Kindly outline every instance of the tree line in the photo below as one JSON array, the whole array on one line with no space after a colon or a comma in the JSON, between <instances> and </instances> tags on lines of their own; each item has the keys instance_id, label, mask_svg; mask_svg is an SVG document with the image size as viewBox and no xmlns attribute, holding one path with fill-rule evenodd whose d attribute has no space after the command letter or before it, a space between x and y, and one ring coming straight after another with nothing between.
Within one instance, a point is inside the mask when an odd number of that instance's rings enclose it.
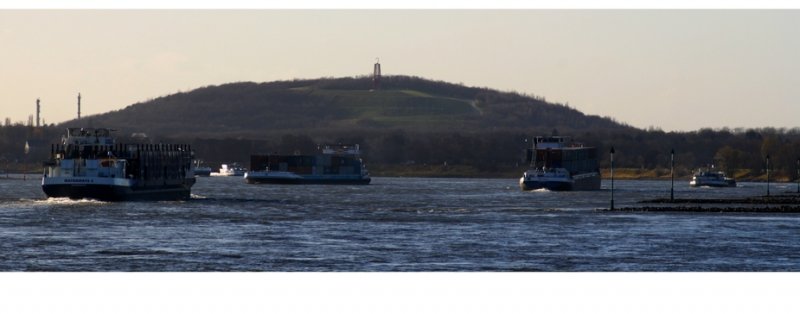
<instances>
[{"instance_id":1,"label":"tree line","mask_svg":"<svg viewBox=\"0 0 800 314\"><path fill-rule=\"evenodd\" d=\"M460 165L469 166L488 176L525 169L524 152L533 137L552 135L571 136L575 141L599 148L599 167L608 168L610 147L615 147L615 167L649 170L670 168L670 152L674 150L675 166L683 176L699 167L714 165L728 174L746 178L758 177L766 172L766 157L770 156L770 168L775 177L792 180L796 177L800 147L800 129L761 128L757 129L703 129L692 132L665 132L658 130L591 130L560 132L556 129L530 128L472 132L462 131L438 132L421 132L400 129L360 131L356 130L315 132L272 132L249 137L223 138L201 138L183 135L170 137L152 136L149 141L155 143L191 144L196 153L196 157L211 165L236 161L246 164L251 154L275 153L280 154L314 154L319 144L360 144L363 159L370 165L384 166L433 165ZM51 143L58 143L64 133L64 128L51 126L37 128L29 126L0 126L0 170L37 169L49 156ZM119 131L118 142L126 142L129 134ZM26 141L31 149L26 154L24 148Z\"/></svg>"},{"instance_id":2,"label":"tree line","mask_svg":"<svg viewBox=\"0 0 800 314\"><path fill-rule=\"evenodd\" d=\"M220 138L224 136L255 138L266 133L290 131L300 134L311 129L336 132L348 129L369 131L385 129L409 129L408 123L415 124L414 128L424 131L437 131L455 129L489 129L504 128L527 129L531 126L546 125L551 127L589 130L608 129L634 129L606 118L584 114L566 105L547 103L544 98L511 92L502 92L486 88L472 87L408 76L387 76L382 79L381 90L371 91L371 78L365 77L328 78L304 80L278 81L261 83L241 82L205 87L161 97L102 114L86 117L78 121L67 121L61 125L96 127L133 128L149 134L172 134L204 138Z\"/></svg>"}]
</instances>

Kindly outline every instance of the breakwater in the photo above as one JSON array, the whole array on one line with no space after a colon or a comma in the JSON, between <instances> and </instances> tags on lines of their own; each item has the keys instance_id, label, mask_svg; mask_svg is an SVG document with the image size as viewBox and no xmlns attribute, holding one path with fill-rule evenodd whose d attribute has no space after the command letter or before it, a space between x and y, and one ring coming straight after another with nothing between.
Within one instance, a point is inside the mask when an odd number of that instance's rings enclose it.
<instances>
[{"instance_id":1,"label":"breakwater","mask_svg":"<svg viewBox=\"0 0 800 314\"><path fill-rule=\"evenodd\" d=\"M785 192L780 194L759 196L722 198L660 198L644 200L635 205L610 209L602 209L602 211L637 212L723 212L744 213L748 212L755 213L800 213L800 194L793 192Z\"/></svg>"}]
</instances>

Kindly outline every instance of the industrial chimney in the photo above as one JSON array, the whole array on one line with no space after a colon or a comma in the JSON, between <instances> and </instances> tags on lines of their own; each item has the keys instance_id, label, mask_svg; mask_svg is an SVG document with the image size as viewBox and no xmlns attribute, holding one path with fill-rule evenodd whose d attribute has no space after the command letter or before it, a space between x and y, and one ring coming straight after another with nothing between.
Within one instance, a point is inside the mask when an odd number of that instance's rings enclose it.
<instances>
[{"instance_id":1,"label":"industrial chimney","mask_svg":"<svg viewBox=\"0 0 800 314\"><path fill-rule=\"evenodd\" d=\"M37 98L36 103L36 127L40 127L40 100L41 99Z\"/></svg>"}]
</instances>

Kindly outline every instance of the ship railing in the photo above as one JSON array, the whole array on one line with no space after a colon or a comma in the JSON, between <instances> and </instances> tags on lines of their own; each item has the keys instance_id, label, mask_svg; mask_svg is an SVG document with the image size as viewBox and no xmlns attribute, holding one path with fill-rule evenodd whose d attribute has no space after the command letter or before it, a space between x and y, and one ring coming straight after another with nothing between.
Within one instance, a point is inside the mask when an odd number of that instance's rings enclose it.
<instances>
[{"instance_id":1,"label":"ship railing","mask_svg":"<svg viewBox=\"0 0 800 314\"><path fill-rule=\"evenodd\" d=\"M322 146L321 150L323 154L330 155L359 155L360 151L359 144L338 144L336 145L326 145Z\"/></svg>"}]
</instances>

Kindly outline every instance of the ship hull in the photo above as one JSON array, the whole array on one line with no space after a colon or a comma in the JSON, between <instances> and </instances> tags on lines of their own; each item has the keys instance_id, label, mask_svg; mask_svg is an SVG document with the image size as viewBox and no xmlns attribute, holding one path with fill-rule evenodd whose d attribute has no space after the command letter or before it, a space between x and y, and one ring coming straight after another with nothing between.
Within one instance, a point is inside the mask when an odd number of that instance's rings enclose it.
<instances>
[{"instance_id":1,"label":"ship hull","mask_svg":"<svg viewBox=\"0 0 800 314\"><path fill-rule=\"evenodd\" d=\"M211 171L199 170L195 169L194 171L194 175L200 177L207 177L211 176Z\"/></svg>"},{"instance_id":2,"label":"ship hull","mask_svg":"<svg viewBox=\"0 0 800 314\"><path fill-rule=\"evenodd\" d=\"M533 180L529 180L527 181L523 181L519 184L522 190L535 190L544 189L554 191L569 191L573 190L573 183L564 181L555 181Z\"/></svg>"},{"instance_id":3,"label":"ship hull","mask_svg":"<svg viewBox=\"0 0 800 314\"><path fill-rule=\"evenodd\" d=\"M724 181L726 182L701 182L691 181L690 183L690 187L736 187L736 182Z\"/></svg>"},{"instance_id":4,"label":"ship hull","mask_svg":"<svg viewBox=\"0 0 800 314\"><path fill-rule=\"evenodd\" d=\"M520 180L520 188L523 190L532 190L545 189L553 191L584 191L599 190L601 187L601 178L599 173L593 173L589 174L585 174L571 178L537 178L535 177L529 180L523 179Z\"/></svg>"},{"instance_id":5,"label":"ship hull","mask_svg":"<svg viewBox=\"0 0 800 314\"><path fill-rule=\"evenodd\" d=\"M256 173L247 173L245 176L245 182L252 184L317 184L340 185L366 185L371 182L371 178L367 177L347 176L305 176L289 173L276 174L266 173Z\"/></svg>"},{"instance_id":6,"label":"ship hull","mask_svg":"<svg viewBox=\"0 0 800 314\"><path fill-rule=\"evenodd\" d=\"M124 179L120 179L104 182L95 178L90 180L86 179L81 179L87 182L76 183L64 182L66 179L52 178L49 180L47 178L42 181L51 181L52 182L43 182L42 188L44 193L49 197L58 198L83 199L94 199L102 201L161 201L188 200L191 196L190 190L195 181L192 179L188 179L181 183L152 186L138 186L132 185Z\"/></svg>"}]
</instances>

